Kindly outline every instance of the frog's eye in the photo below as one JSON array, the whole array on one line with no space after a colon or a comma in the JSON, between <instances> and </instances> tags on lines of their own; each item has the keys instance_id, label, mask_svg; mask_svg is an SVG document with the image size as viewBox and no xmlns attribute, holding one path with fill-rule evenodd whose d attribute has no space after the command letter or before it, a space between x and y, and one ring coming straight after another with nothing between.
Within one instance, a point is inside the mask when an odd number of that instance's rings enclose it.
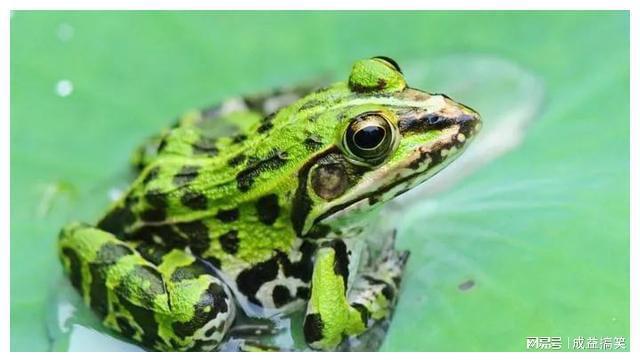
<instances>
[{"instance_id":1,"label":"frog's eye","mask_svg":"<svg viewBox=\"0 0 640 362\"><path fill-rule=\"evenodd\" d=\"M392 147L394 139L394 130L392 125L382 114L370 112L362 114L352 120L348 126L344 134L343 144L345 149L357 159L371 165L375 165L384 160L389 153Z\"/></svg>"}]
</instances>

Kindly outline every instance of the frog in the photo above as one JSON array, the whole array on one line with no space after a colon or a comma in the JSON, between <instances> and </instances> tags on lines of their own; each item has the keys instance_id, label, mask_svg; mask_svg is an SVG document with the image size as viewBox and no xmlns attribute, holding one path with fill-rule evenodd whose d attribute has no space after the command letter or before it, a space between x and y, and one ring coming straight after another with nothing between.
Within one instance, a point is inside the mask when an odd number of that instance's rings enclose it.
<instances>
[{"instance_id":1,"label":"frog","mask_svg":"<svg viewBox=\"0 0 640 362\"><path fill-rule=\"evenodd\" d=\"M380 322L390 319L398 299L410 251L396 249L394 237L384 236L373 224L383 216L383 204L425 182L460 155L482 126L479 113L441 93L431 93L409 87L400 66L392 58L381 56L355 61L346 80L319 88L303 87L282 88L270 93L229 99L215 106L185 112L172 127L151 138L134 153L135 179L95 224L72 222L61 229L56 245L63 270L84 301L111 331L155 351L217 351L229 335L238 314L266 318L304 310L302 330L306 344L313 350L335 350L345 339L358 337Z\"/></svg>"}]
</instances>

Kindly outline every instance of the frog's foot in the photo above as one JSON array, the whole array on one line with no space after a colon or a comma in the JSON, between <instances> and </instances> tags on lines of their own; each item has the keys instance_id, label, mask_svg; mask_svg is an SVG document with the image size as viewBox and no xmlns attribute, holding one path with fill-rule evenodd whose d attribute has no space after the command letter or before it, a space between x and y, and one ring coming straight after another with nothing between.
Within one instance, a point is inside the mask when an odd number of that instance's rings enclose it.
<instances>
[{"instance_id":1,"label":"frog's foot","mask_svg":"<svg viewBox=\"0 0 640 362\"><path fill-rule=\"evenodd\" d=\"M346 283L348 279L348 253L342 240L337 239L320 247L317 253L312 280L312 290L304 322L304 335L309 346L315 349L330 350L336 348L346 336L357 336L371 328L377 322L388 318L391 314L396 301L404 269L409 253L405 251L398 251L393 248L393 240L388 244L368 270L358 275L348 294Z\"/></svg>"},{"instance_id":2,"label":"frog's foot","mask_svg":"<svg viewBox=\"0 0 640 362\"><path fill-rule=\"evenodd\" d=\"M404 269L409 256L409 251L399 251L393 248L393 242L389 248L385 248L380 255L377 261L373 265L371 269L363 271L356 279L348 295L349 304L360 312L368 328L378 321L389 318L396 303Z\"/></svg>"},{"instance_id":3,"label":"frog's foot","mask_svg":"<svg viewBox=\"0 0 640 362\"><path fill-rule=\"evenodd\" d=\"M238 340L237 351L244 352L284 352L288 350L275 346L262 343L254 340L248 339L244 339L242 340Z\"/></svg>"},{"instance_id":4,"label":"frog's foot","mask_svg":"<svg viewBox=\"0 0 640 362\"><path fill-rule=\"evenodd\" d=\"M274 335L278 334L281 330L276 327L271 323L266 323L262 324L248 324L236 325L232 326L228 335L241 338L244 337L256 337Z\"/></svg>"},{"instance_id":5,"label":"frog's foot","mask_svg":"<svg viewBox=\"0 0 640 362\"><path fill-rule=\"evenodd\" d=\"M269 345L257 340L249 338L241 338L229 337L227 341L220 347L220 351L225 352L271 352L290 351L290 350L272 345Z\"/></svg>"},{"instance_id":6,"label":"frog's foot","mask_svg":"<svg viewBox=\"0 0 640 362\"><path fill-rule=\"evenodd\" d=\"M400 285L405 266L410 254L410 252L406 250L397 250L395 246L397 231L394 229L388 236L378 257L369 264L368 268L364 271L363 275L370 275L375 278L380 278L383 280L391 280L396 287Z\"/></svg>"},{"instance_id":7,"label":"frog's foot","mask_svg":"<svg viewBox=\"0 0 640 362\"><path fill-rule=\"evenodd\" d=\"M63 229L58 240L59 255L73 285L81 294L84 300L102 319L106 326L151 348L158 350L214 350L226 335L235 315L235 304L227 287L211 273L207 266L187 252L180 250L170 250L150 256L140 247L144 245L121 241L111 234L86 225L74 224Z\"/></svg>"}]
</instances>

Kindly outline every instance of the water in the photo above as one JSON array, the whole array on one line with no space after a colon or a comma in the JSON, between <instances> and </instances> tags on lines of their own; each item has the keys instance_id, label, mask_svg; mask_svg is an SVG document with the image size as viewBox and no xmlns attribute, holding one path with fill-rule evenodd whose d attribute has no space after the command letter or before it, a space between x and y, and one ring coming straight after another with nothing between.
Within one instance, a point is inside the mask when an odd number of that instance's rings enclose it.
<instances>
[{"instance_id":1,"label":"water","mask_svg":"<svg viewBox=\"0 0 640 362\"><path fill-rule=\"evenodd\" d=\"M62 79L57 82L55 86L55 92L58 96L62 97L66 97L72 94L73 90L73 84L70 80L64 79Z\"/></svg>"}]
</instances>

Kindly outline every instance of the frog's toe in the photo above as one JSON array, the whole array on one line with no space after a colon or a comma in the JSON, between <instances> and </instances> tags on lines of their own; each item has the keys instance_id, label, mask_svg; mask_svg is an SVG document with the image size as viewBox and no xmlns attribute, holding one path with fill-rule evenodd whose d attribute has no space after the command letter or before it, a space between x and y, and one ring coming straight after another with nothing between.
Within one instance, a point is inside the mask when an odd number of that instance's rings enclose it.
<instances>
[{"instance_id":1,"label":"frog's toe","mask_svg":"<svg viewBox=\"0 0 640 362\"><path fill-rule=\"evenodd\" d=\"M264 324L251 324L235 325L229 330L229 334L236 337L262 336L267 335L276 335L282 330L271 324Z\"/></svg>"}]
</instances>

